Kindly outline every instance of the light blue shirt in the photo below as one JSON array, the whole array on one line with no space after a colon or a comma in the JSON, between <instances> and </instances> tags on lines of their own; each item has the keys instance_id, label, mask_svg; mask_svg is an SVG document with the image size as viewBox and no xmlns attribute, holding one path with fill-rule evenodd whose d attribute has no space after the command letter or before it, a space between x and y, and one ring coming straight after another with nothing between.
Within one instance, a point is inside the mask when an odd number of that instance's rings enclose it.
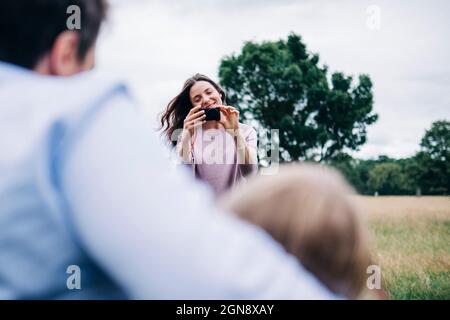
<instances>
[{"instance_id":1,"label":"light blue shirt","mask_svg":"<svg viewBox=\"0 0 450 320\"><path fill-rule=\"evenodd\" d=\"M335 298L326 289L263 231L216 209L209 190L191 179L188 172L175 171L164 156L165 152L158 141L158 136L139 114L123 83L92 72L65 78L43 76L0 62L0 299L68 298L85 299L103 298L166 299L321 299ZM66 282L69 276L66 272L69 265L78 265L81 271L81 289L69 289Z\"/></svg>"}]
</instances>

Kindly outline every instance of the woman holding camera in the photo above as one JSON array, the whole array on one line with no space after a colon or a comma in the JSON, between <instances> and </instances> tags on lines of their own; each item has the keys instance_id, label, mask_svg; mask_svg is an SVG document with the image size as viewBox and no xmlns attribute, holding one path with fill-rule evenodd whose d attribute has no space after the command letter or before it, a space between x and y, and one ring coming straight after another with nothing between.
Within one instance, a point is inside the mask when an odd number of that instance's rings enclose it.
<instances>
[{"instance_id":1,"label":"woman holding camera","mask_svg":"<svg viewBox=\"0 0 450 320\"><path fill-rule=\"evenodd\" d=\"M195 177L208 183L217 195L234 186L246 176L257 171L257 138L256 131L251 127L239 122L239 112L236 108L226 105L226 95L222 88L208 77L200 74L196 74L185 82L181 92L171 100L161 118L161 125L166 138L176 150L177 154L183 162L191 166Z\"/></svg>"}]
</instances>

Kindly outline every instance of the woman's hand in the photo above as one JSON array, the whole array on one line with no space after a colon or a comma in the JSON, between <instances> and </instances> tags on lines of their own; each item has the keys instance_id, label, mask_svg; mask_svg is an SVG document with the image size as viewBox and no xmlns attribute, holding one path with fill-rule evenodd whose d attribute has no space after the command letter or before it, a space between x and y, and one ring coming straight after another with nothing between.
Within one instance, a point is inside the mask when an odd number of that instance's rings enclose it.
<instances>
[{"instance_id":1,"label":"woman's hand","mask_svg":"<svg viewBox=\"0 0 450 320\"><path fill-rule=\"evenodd\" d=\"M204 120L206 116L204 110L200 110L202 105L198 105L190 110L184 121L183 130L183 137L187 138L186 137L186 134L189 133L188 137L191 138L194 134L196 128L200 125L204 123Z\"/></svg>"},{"instance_id":2,"label":"woman's hand","mask_svg":"<svg viewBox=\"0 0 450 320\"><path fill-rule=\"evenodd\" d=\"M205 122L204 119L206 117L205 113L201 108L201 104L191 109L184 121L182 134L181 139L177 144L177 152L181 159L187 163L191 163L191 140L195 132L196 128Z\"/></svg>"},{"instance_id":3,"label":"woman's hand","mask_svg":"<svg viewBox=\"0 0 450 320\"><path fill-rule=\"evenodd\" d=\"M218 122L226 129L238 130L239 126L239 111L235 108L231 106L226 106L223 105L219 106L221 114L221 118Z\"/></svg>"}]
</instances>

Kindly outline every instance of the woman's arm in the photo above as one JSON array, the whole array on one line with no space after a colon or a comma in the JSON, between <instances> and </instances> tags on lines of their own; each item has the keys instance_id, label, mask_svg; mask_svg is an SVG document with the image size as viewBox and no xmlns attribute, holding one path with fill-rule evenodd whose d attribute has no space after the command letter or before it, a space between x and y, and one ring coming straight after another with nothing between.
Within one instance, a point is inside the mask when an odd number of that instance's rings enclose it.
<instances>
[{"instance_id":1,"label":"woman's arm","mask_svg":"<svg viewBox=\"0 0 450 320\"><path fill-rule=\"evenodd\" d=\"M237 164L239 165L243 175L247 175L253 172L257 171L257 138L256 131L250 127L248 132L242 132L239 123L239 112L235 107L229 106L221 106L221 113L223 116L219 122L220 122L227 131L233 138L235 142L237 155Z\"/></svg>"},{"instance_id":2,"label":"woman's arm","mask_svg":"<svg viewBox=\"0 0 450 320\"><path fill-rule=\"evenodd\" d=\"M257 171L258 167L257 158L257 138L256 131L251 127L245 135L239 128L235 134L235 139L237 155L237 162L239 165L243 174L244 175L248 175Z\"/></svg>"},{"instance_id":3,"label":"woman's arm","mask_svg":"<svg viewBox=\"0 0 450 320\"><path fill-rule=\"evenodd\" d=\"M178 140L177 147L177 153L181 160L185 163L192 164L192 137L194 136L196 128L204 123L204 120L206 116L204 111L201 109L201 105L193 107L185 118L181 135L181 139Z\"/></svg>"},{"instance_id":4,"label":"woman's arm","mask_svg":"<svg viewBox=\"0 0 450 320\"><path fill-rule=\"evenodd\" d=\"M186 134L183 133L187 132L184 129L182 135L181 133L181 138L177 143L176 148L176 152L179 158L186 164L192 164L192 148L190 135Z\"/></svg>"}]
</instances>

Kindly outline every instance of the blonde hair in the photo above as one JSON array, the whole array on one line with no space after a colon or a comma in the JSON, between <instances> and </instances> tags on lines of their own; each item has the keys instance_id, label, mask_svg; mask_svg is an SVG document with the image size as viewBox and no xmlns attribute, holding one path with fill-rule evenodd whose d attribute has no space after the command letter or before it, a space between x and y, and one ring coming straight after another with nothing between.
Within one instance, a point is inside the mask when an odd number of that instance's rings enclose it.
<instances>
[{"instance_id":1,"label":"blonde hair","mask_svg":"<svg viewBox=\"0 0 450 320\"><path fill-rule=\"evenodd\" d=\"M324 166L309 164L291 164L282 166L278 174L271 176L257 176L222 197L219 201L220 206L246 220L263 228L290 253L296 256L304 267L311 272L332 291L350 298L356 298L363 292L367 277L366 270L371 263L367 233L358 211L350 199L354 191L336 170Z\"/></svg>"}]
</instances>

